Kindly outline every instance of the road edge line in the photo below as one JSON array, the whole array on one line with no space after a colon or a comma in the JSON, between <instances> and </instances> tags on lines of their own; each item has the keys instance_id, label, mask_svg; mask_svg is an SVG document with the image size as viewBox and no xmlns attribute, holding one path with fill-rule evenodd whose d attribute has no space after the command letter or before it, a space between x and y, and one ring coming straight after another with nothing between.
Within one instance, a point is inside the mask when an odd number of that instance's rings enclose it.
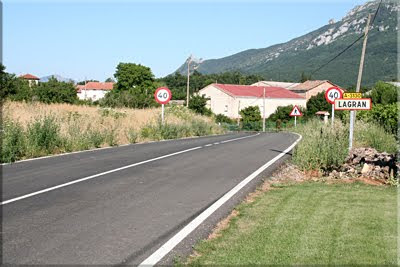
<instances>
[{"instance_id":1,"label":"road edge line","mask_svg":"<svg viewBox=\"0 0 400 267\"><path fill-rule=\"evenodd\" d=\"M224 204L245 186L255 178L261 173L281 158L295 147L302 138L300 134L296 133L292 133L300 137L291 145L277 156L259 168L254 172L244 179L224 195L220 198L194 219L183 228L148 257L137 266L144 267L153 266L159 262L163 258L176 246L193 231L210 216L219 208Z\"/></svg>"},{"instance_id":2,"label":"road edge line","mask_svg":"<svg viewBox=\"0 0 400 267\"><path fill-rule=\"evenodd\" d=\"M177 155L199 149L204 148L204 146L198 146L189 149L183 150L165 155L146 160L117 168L85 177L65 183L54 186L37 191L17 197L0 202L0 206L1 206L20 200L27 198L54 190L71 185L88 180L101 176L119 171L129 168L144 164L162 159ZM261 133L256 133L258 134L244 136L239 138L227 139L232 141L254 137L259 135Z\"/></svg>"},{"instance_id":3,"label":"road edge line","mask_svg":"<svg viewBox=\"0 0 400 267\"><path fill-rule=\"evenodd\" d=\"M216 137L226 135L230 134L229 133L225 133L223 134L217 134L202 136L194 136L181 138L173 139L168 139L155 141L155 140L136 143L123 144L114 146L108 146L99 148L95 148L77 151L68 152L57 154L53 154L34 158L30 158L16 161L12 162L0 163L0 166L4 166L16 164L26 162L52 158L76 154L88 152L94 152L96 151L122 147L128 146L132 146L148 144L160 142L166 142L184 140L190 139L194 139L210 137Z\"/></svg>"}]
</instances>

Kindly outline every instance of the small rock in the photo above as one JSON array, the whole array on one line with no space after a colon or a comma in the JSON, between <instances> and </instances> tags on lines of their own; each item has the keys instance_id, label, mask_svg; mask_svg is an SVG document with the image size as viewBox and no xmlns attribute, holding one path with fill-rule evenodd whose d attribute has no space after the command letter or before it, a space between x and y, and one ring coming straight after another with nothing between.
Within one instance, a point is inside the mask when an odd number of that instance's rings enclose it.
<instances>
[{"instance_id":1,"label":"small rock","mask_svg":"<svg viewBox=\"0 0 400 267\"><path fill-rule=\"evenodd\" d=\"M366 162L363 166L362 170L361 171L362 174L365 174L369 172L370 168L370 167Z\"/></svg>"}]
</instances>

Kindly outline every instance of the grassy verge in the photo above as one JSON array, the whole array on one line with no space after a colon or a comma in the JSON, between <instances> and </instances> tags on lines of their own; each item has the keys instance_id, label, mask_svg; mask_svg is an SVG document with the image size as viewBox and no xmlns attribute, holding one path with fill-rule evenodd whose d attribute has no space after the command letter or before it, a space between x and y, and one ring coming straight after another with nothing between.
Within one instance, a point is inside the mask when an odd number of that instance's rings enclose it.
<instances>
[{"instance_id":1,"label":"grassy verge","mask_svg":"<svg viewBox=\"0 0 400 267\"><path fill-rule=\"evenodd\" d=\"M172 106L166 106L165 124L161 125L160 119L161 109L144 109L140 110L130 109L105 109L94 107L63 104L50 104L14 102L9 101L3 105L2 145L1 162L11 162L22 159L73 151L78 151L101 147L155 140L171 139L195 136L200 136L223 133L223 129L216 124L212 118L198 115L184 107Z\"/></svg>"},{"instance_id":2,"label":"grassy verge","mask_svg":"<svg viewBox=\"0 0 400 267\"><path fill-rule=\"evenodd\" d=\"M196 256L189 261L191 266L202 265L254 265L258 264L267 265L314 265L329 264L333 265L364 264L378 265L391 264L397 264L397 232L396 189L392 187L380 186L372 186L359 183L347 184L328 184L320 182L306 182L298 184L275 184L272 189L256 197L254 201L241 204L236 209L237 216L233 217L228 227L215 238L204 241L197 245L195 251Z\"/></svg>"},{"instance_id":3,"label":"grassy verge","mask_svg":"<svg viewBox=\"0 0 400 267\"><path fill-rule=\"evenodd\" d=\"M337 120L333 128L330 124L325 124L319 120L311 120L305 123L292 130L299 133L304 137L295 149L293 156L293 160L296 165L303 170L317 170L328 171L340 167L348 154L348 139L349 137L348 126ZM355 126L353 143L355 148L363 146L375 148L380 152L397 153L397 143L394 135L387 132L380 126L369 122L357 121Z\"/></svg>"}]
</instances>

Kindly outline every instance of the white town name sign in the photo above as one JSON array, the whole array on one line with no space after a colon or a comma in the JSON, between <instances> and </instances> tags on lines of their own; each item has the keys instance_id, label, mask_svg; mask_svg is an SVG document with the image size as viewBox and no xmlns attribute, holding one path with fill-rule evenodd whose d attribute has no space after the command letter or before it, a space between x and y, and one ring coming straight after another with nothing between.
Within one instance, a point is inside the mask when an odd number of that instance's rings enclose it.
<instances>
[{"instance_id":1,"label":"white town name sign","mask_svg":"<svg viewBox=\"0 0 400 267\"><path fill-rule=\"evenodd\" d=\"M355 98L351 99L335 99L335 103L334 106L335 110L369 110L372 108L372 104L371 99L367 98L361 99L363 98Z\"/></svg>"}]
</instances>

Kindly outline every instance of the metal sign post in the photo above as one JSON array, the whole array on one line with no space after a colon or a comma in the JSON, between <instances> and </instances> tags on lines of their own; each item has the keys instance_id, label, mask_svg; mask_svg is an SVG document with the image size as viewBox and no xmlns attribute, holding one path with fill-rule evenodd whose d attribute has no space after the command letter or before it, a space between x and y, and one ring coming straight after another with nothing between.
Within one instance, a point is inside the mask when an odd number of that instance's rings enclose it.
<instances>
[{"instance_id":1,"label":"metal sign post","mask_svg":"<svg viewBox=\"0 0 400 267\"><path fill-rule=\"evenodd\" d=\"M161 114L162 121L162 125L164 125L164 104L162 104L162 116Z\"/></svg>"}]
</instances>

